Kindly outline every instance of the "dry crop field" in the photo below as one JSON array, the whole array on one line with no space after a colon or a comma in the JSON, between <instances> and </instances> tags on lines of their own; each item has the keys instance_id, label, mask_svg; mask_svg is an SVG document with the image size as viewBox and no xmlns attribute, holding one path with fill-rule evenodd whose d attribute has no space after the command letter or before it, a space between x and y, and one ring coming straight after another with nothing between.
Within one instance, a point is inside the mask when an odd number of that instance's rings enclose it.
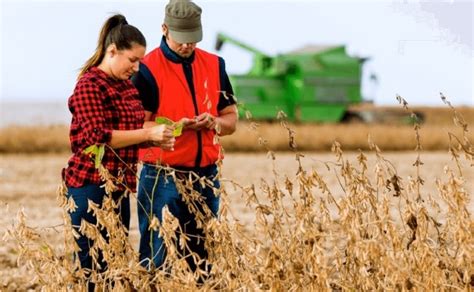
<instances>
[{"instance_id":1,"label":"dry crop field","mask_svg":"<svg viewBox=\"0 0 474 292\"><path fill-rule=\"evenodd\" d=\"M56 189L59 183L59 173L67 158L67 154L21 155L10 154L0 156L2 168L1 173L2 182L0 188L0 233L4 233L6 228L11 228L18 210L23 207L27 218L27 223L42 235L47 243L58 249L64 242L62 211L56 198ZM280 185L286 175L293 180L299 168L294 153L279 153L274 161L265 154L249 154L229 153L225 159L222 169L223 181L232 180L246 187L255 184L257 190L262 187L262 180L271 184L277 181ZM420 175L426 181L420 190L425 201L430 197L441 205L439 211L430 206L428 212L442 224L446 224L448 208L441 198L436 183L437 179L446 180L445 165L455 169L454 163L447 152L425 152L420 156L424 163ZM22 290L30 288L39 289L41 285L30 283L35 275L23 266L18 266L17 259L19 248L16 241L10 240L0 246L0 290ZM224 184L229 202L229 211L242 226L244 234L256 238L266 238L257 234L256 217L260 216L253 205L247 206L247 195L227 181ZM333 163L337 163L334 153L305 153L302 159L303 168L307 170L314 169L326 179L327 186L338 202L346 196L340 181L344 179L333 170ZM402 181L407 182L410 177L416 177L416 172L412 165L416 158L415 152L400 152L383 155L394 164ZM473 194L474 188L472 182L474 178L474 170L467 162L463 162L466 194ZM400 229L403 224L397 205L400 200L388 193L392 203L389 211ZM137 248L138 236L136 215L132 219L130 239L133 247ZM367 168L372 171L367 176L374 180L375 175L373 171L377 162L374 154L368 153ZM356 164L358 153L351 152L344 154L346 160ZM269 199L259 190L259 199L268 204ZM472 199L466 207L471 215L474 211ZM330 211L335 221L338 216L336 208L332 207ZM282 199L285 205L291 205L291 199L287 197ZM420 288L426 283L412 283ZM315 213L320 213L319 206L315 205ZM273 169L278 172L278 179L273 174ZM472 216L471 226L465 226L472 232ZM331 170L326 169L329 163ZM319 197L325 196L316 192Z\"/></svg>"},{"instance_id":2,"label":"dry crop field","mask_svg":"<svg viewBox=\"0 0 474 292\"><path fill-rule=\"evenodd\" d=\"M313 124L290 124L291 128L296 132L296 136L299 151L330 151L333 141L337 140L348 150L369 149L367 140L368 134L378 146L386 151L405 151L414 149L416 144L412 126L405 124L380 124L376 123L370 124ZM52 125L50 126L12 126L0 129L0 153L55 153L69 151L68 125ZM247 129L253 125L243 118L235 134L222 138L222 143L226 151L253 152L265 150L257 142L258 138L262 137L268 140L268 147L275 151L288 151L288 134L277 122L271 123L260 122L258 134ZM453 125L453 112L449 107L441 108L418 107L413 109L423 114L425 120L420 131L422 137L421 144L425 150L443 150L448 149L447 131L462 135L462 129ZM474 107L462 107L456 110L465 118L466 124L474 125ZM403 108L391 107L387 108L379 107L378 111L404 112ZM472 141L474 137L474 133L471 131L467 134Z\"/></svg>"},{"instance_id":3,"label":"dry crop field","mask_svg":"<svg viewBox=\"0 0 474 292\"><path fill-rule=\"evenodd\" d=\"M109 215L113 205L106 199L103 209L89 206L98 218L97 226L84 225L83 230L89 237L97 239L97 228L106 228L109 241L97 240L92 249L102 248L110 269L103 273L91 273L99 289L125 291L162 289L167 290L251 290L276 291L327 290L331 291L390 290L468 290L474 288L474 227L472 194L474 190L474 149L468 126L463 118L455 115L456 132L444 132L447 147L442 151L422 151L423 132L416 124L409 134L399 133L399 139L412 139L415 150L403 152L386 152L377 146L372 136L365 142L364 151L345 151L344 143L332 142L331 152L298 152L299 136L284 121L280 126L288 140L286 144L294 151L274 153L270 142L255 124L248 127L255 130L259 147L266 150L259 153L228 153L221 168L222 191L219 220L211 218L207 209L193 208L204 229L213 267L210 272L198 270L193 274L179 255L176 245L186 247L186 238L173 216L164 211L163 222L158 222L153 226L163 237L169 252L164 269L149 273L138 265L136 252L138 239L137 218L133 217L130 235L127 239L122 229L116 228L117 218ZM74 202L66 200L62 192L57 192L60 170L66 162L68 154L1 154L0 187L0 234L5 234L0 250L0 289L8 291L35 289L74 291L84 289L83 276L70 259L74 246L70 227L62 211L74 209ZM188 188L196 178L190 177L176 183L190 207L200 202ZM204 284L198 283L196 277L203 274L208 278Z\"/></svg>"}]
</instances>

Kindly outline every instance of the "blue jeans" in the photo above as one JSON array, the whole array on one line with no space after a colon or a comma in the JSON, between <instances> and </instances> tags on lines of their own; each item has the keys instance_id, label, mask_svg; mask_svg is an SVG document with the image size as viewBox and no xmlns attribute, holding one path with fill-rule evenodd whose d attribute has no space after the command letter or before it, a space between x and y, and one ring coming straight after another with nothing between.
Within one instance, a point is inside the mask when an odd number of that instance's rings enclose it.
<instances>
[{"instance_id":1,"label":"blue jeans","mask_svg":"<svg viewBox=\"0 0 474 292\"><path fill-rule=\"evenodd\" d=\"M150 222L150 218L157 217L162 223L162 211L163 207L168 206L169 211L178 219L183 232L189 235L190 241L186 242L192 251L198 254L201 259L207 259L208 254L204 246L204 240L205 236L202 229L197 228L194 215L189 212L186 202L183 201L180 193L178 193L175 182L172 176L166 175L164 170L158 171L154 165L144 164L140 175L137 199L137 204L139 224L139 229L141 234L139 250L139 256L141 264L149 269L161 267L164 262L166 255L165 247L158 231L149 230ZM219 207L219 198L213 192L212 188L205 186L204 188L197 182L193 184L193 188L203 196L206 204L214 215L216 218ZM217 165L213 165L206 167L191 170L201 177L205 176L213 181L214 188L220 189L220 183L215 177L217 173ZM197 266L188 251L183 251L177 246L178 251L186 258L191 270L195 271ZM204 269L207 263L204 261L201 269ZM188 178L188 172L185 172L183 177Z\"/></svg>"},{"instance_id":2,"label":"blue jeans","mask_svg":"<svg viewBox=\"0 0 474 292\"><path fill-rule=\"evenodd\" d=\"M90 223L95 224L97 221L92 212L87 212L88 206L88 200L90 200L97 204L101 207L103 199L106 195L105 188L100 187L100 185L88 184L78 188L68 187L68 199L71 195L77 207L75 211L70 213L72 226L81 236L76 241L81 250L76 254L79 258L82 268L93 269L92 257L89 254L90 247L94 242L79 232L79 228L83 219ZM122 222L128 231L130 223L130 201L128 195L126 198L122 198L119 208L115 209L115 212L120 215ZM106 270L106 264L103 259L102 253L99 250L99 257L98 261L101 266L101 271ZM117 201L123 194L123 192L114 192L111 196ZM106 229L100 231L102 235L107 241L107 230Z\"/></svg>"}]
</instances>

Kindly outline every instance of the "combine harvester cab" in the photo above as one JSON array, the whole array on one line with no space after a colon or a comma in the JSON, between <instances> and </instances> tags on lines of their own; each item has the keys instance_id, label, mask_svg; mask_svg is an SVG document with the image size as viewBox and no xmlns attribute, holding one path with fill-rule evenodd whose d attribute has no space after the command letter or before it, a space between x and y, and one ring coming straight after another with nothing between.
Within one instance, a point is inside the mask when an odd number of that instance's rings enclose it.
<instances>
[{"instance_id":1,"label":"combine harvester cab","mask_svg":"<svg viewBox=\"0 0 474 292\"><path fill-rule=\"evenodd\" d=\"M255 120L274 120L280 110L284 111L290 121L299 122L318 122L322 123L351 122L379 122L380 118L390 116L390 112L379 113L373 109L361 108L357 106L366 103L361 96L362 67L367 58L352 57L347 54L344 46L310 46L285 54L280 54L274 57L268 55L252 47L224 34L218 33L215 50L220 50L225 42L231 43L253 54L254 62L248 73L240 75L231 75L230 78L237 98L240 104L239 111L242 117L248 110Z\"/></svg>"}]
</instances>

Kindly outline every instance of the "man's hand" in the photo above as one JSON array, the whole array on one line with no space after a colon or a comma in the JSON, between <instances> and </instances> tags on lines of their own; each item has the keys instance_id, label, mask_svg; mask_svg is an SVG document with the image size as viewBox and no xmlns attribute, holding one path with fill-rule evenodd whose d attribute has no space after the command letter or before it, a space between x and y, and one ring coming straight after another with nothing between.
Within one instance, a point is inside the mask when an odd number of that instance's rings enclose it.
<instances>
[{"instance_id":1,"label":"man's hand","mask_svg":"<svg viewBox=\"0 0 474 292\"><path fill-rule=\"evenodd\" d=\"M184 118L179 121L183 123L184 129L189 129L197 131L204 129L215 129L217 122L216 120L217 118L208 113L203 113L198 116L197 115L194 119Z\"/></svg>"},{"instance_id":2,"label":"man's hand","mask_svg":"<svg viewBox=\"0 0 474 292\"><path fill-rule=\"evenodd\" d=\"M214 129L216 125L216 120L217 118L213 116L209 113L204 113L200 115L196 117L195 116L196 122L196 126L200 129L205 129L203 128L210 129Z\"/></svg>"}]
</instances>

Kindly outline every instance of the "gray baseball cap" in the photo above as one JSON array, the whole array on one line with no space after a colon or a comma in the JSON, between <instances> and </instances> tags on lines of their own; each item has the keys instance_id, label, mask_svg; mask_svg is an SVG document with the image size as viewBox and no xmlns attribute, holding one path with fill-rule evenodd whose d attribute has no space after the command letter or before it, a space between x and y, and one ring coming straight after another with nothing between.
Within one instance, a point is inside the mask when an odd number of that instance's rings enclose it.
<instances>
[{"instance_id":1,"label":"gray baseball cap","mask_svg":"<svg viewBox=\"0 0 474 292\"><path fill-rule=\"evenodd\" d=\"M165 17L164 22L167 26L171 36L176 42L183 43L196 43L202 40L203 32L202 34L201 15L202 9L192 1L186 0L172 0L165 6Z\"/></svg>"}]
</instances>

